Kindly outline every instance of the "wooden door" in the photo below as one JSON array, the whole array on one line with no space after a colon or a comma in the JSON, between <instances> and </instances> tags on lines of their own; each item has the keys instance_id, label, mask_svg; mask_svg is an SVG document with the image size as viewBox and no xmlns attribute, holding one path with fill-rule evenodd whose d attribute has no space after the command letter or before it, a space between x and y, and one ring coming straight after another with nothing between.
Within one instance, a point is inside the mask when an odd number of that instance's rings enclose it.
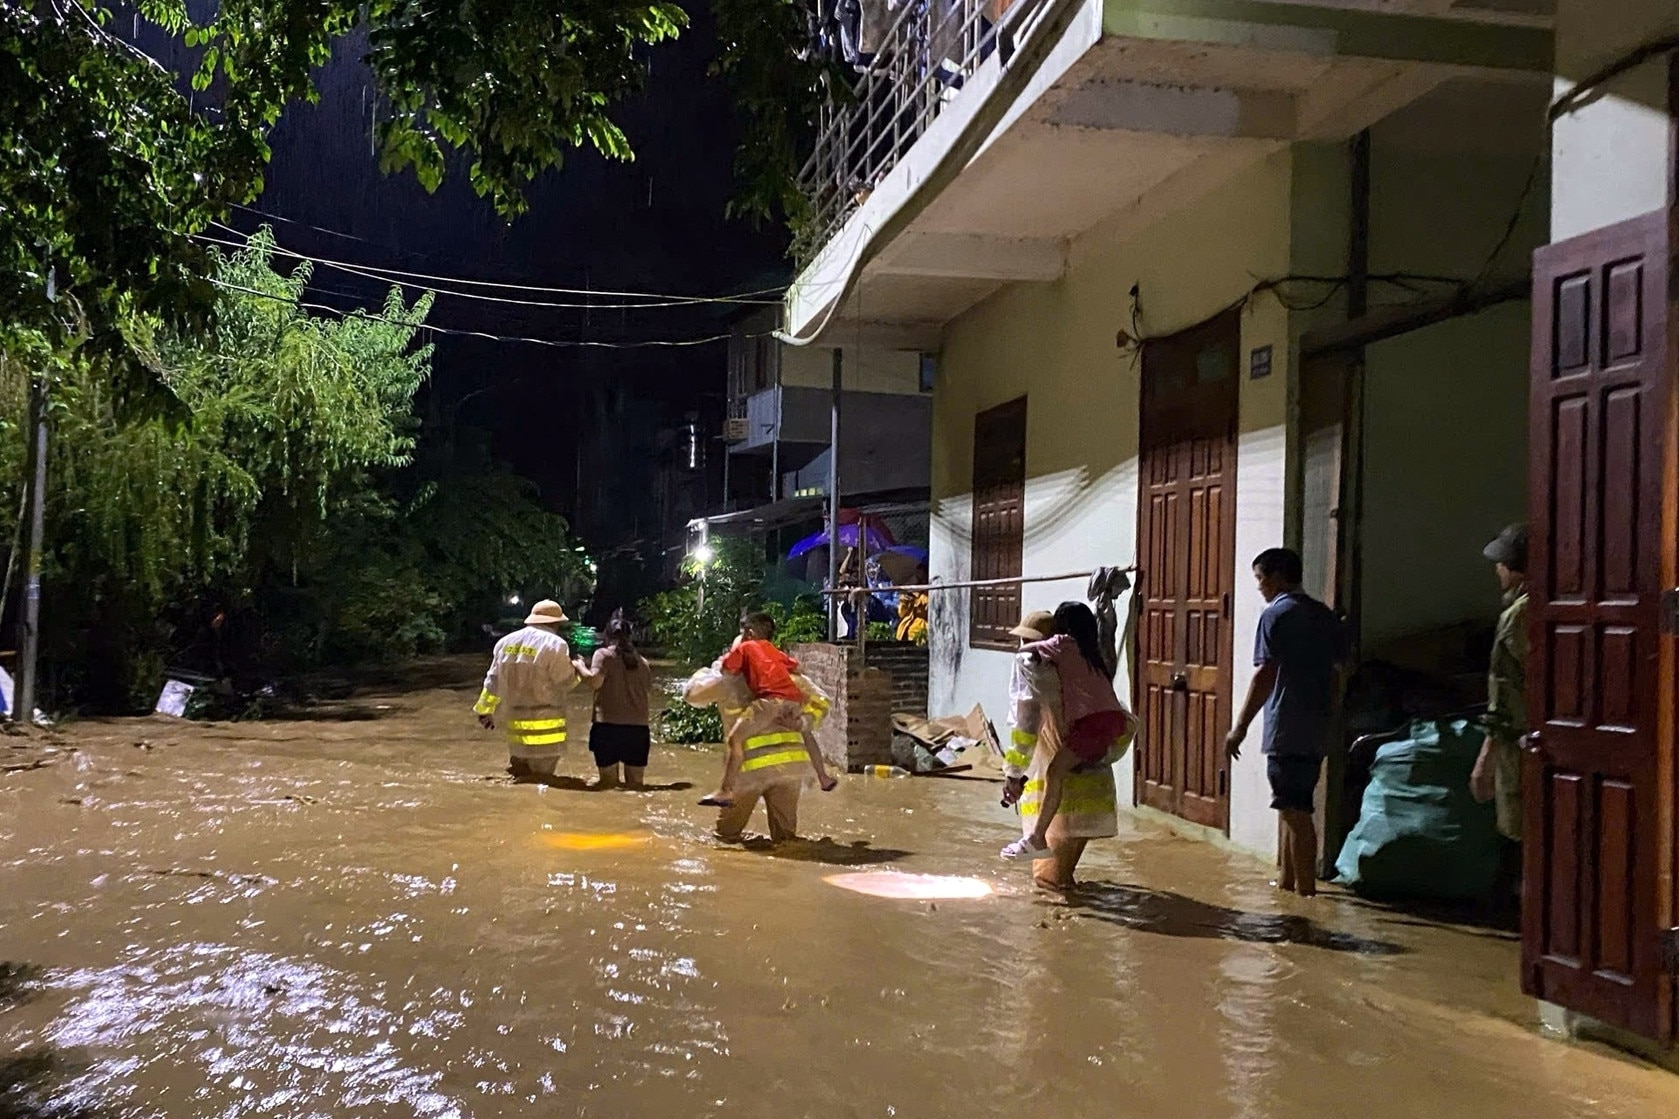
<instances>
[{"instance_id":1,"label":"wooden door","mask_svg":"<svg viewBox=\"0 0 1679 1119\"><path fill-rule=\"evenodd\" d=\"M1231 718L1231 607L1234 573L1235 456L1239 393L1240 314L1232 311L1187 332L1144 343L1141 410L1140 589L1139 663L1134 687L1140 724L1136 785L1138 802L1210 827L1228 830L1228 765L1223 743Z\"/></svg>"},{"instance_id":2,"label":"wooden door","mask_svg":"<svg viewBox=\"0 0 1679 1119\"><path fill-rule=\"evenodd\" d=\"M1532 731L1524 751L1524 990L1537 997L1662 1041L1673 1036L1673 983L1662 970L1661 934L1672 915L1672 792L1673 754L1671 638L1659 635L1661 594L1672 573L1673 360L1668 345L1667 216L1655 214L1539 250L1535 258L1532 388L1529 720Z\"/></svg>"}]
</instances>

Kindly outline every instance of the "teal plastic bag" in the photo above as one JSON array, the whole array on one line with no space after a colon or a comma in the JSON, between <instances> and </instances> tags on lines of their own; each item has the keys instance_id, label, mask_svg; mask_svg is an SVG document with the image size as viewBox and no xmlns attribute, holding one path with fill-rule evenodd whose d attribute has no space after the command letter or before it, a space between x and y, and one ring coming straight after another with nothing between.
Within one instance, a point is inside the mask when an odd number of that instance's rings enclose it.
<instances>
[{"instance_id":1,"label":"teal plastic bag","mask_svg":"<svg viewBox=\"0 0 1679 1119\"><path fill-rule=\"evenodd\" d=\"M1493 805L1477 803L1469 791L1469 778L1486 732L1483 724L1472 720L1414 722L1407 737L1378 748L1357 824L1347 838L1335 865L1341 882L1365 897L1469 901L1491 892L1499 868L1501 840L1497 832Z\"/></svg>"}]
</instances>

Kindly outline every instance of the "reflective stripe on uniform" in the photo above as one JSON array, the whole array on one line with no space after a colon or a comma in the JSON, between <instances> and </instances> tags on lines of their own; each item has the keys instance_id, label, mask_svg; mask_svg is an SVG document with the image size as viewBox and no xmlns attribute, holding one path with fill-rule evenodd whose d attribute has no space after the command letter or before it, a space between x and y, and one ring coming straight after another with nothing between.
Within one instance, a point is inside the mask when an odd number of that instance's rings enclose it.
<instances>
[{"instance_id":1,"label":"reflective stripe on uniform","mask_svg":"<svg viewBox=\"0 0 1679 1119\"><path fill-rule=\"evenodd\" d=\"M781 731L751 737L746 740L745 747L747 754L765 747L792 743L798 743L802 745L803 735L797 731Z\"/></svg>"},{"instance_id":2,"label":"reflective stripe on uniform","mask_svg":"<svg viewBox=\"0 0 1679 1119\"><path fill-rule=\"evenodd\" d=\"M783 731L750 737L746 740L741 769L743 773L778 766L804 763L808 761L808 755L803 747L803 734L795 731ZM799 749L782 749L793 744L798 744Z\"/></svg>"},{"instance_id":3,"label":"reflective stripe on uniform","mask_svg":"<svg viewBox=\"0 0 1679 1119\"><path fill-rule=\"evenodd\" d=\"M1096 819L1108 820L1112 818L1116 810L1111 770L1105 769L1092 772L1068 774L1063 783L1063 794L1057 813L1057 818L1065 818L1072 824L1075 817L1085 817L1087 822ZM1018 808L1022 817L1035 817L1040 811L1045 782L1040 776L1027 780Z\"/></svg>"},{"instance_id":4,"label":"reflective stripe on uniform","mask_svg":"<svg viewBox=\"0 0 1679 1119\"><path fill-rule=\"evenodd\" d=\"M797 764L808 761L808 756L802 748L796 750L784 751L743 760L740 772L749 772L776 766Z\"/></svg>"},{"instance_id":5,"label":"reflective stripe on uniform","mask_svg":"<svg viewBox=\"0 0 1679 1119\"><path fill-rule=\"evenodd\" d=\"M811 717L813 725L819 726L829 712L830 703L825 697L814 695L809 697L803 707L803 713Z\"/></svg>"},{"instance_id":6,"label":"reflective stripe on uniform","mask_svg":"<svg viewBox=\"0 0 1679 1119\"><path fill-rule=\"evenodd\" d=\"M1011 746L1004 754L1005 765L1009 768L1022 771L1028 768L1038 741L1039 735L1017 728L1011 731Z\"/></svg>"},{"instance_id":7,"label":"reflective stripe on uniform","mask_svg":"<svg viewBox=\"0 0 1679 1119\"><path fill-rule=\"evenodd\" d=\"M513 719L508 723L509 736L524 745L531 746L556 745L567 741L565 718L542 718L540 719Z\"/></svg>"},{"instance_id":8,"label":"reflective stripe on uniform","mask_svg":"<svg viewBox=\"0 0 1679 1119\"><path fill-rule=\"evenodd\" d=\"M1069 797L1064 794L1057 812L1058 816L1070 816L1086 814L1105 814L1113 811L1111 799L1105 796L1097 797ZM1030 817L1038 815L1041 810L1041 803L1036 799L1029 801L1022 799L1019 809L1021 816Z\"/></svg>"},{"instance_id":9,"label":"reflective stripe on uniform","mask_svg":"<svg viewBox=\"0 0 1679 1119\"><path fill-rule=\"evenodd\" d=\"M493 695L486 690L482 690L479 698L474 706L474 712L479 715L493 715L500 703L500 697Z\"/></svg>"}]
</instances>

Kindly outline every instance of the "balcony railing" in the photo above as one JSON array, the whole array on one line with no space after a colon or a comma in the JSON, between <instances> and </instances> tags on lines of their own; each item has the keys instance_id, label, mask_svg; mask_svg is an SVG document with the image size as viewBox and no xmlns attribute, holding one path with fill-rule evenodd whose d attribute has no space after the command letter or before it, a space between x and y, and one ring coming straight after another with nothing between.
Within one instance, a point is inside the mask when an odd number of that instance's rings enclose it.
<instances>
[{"instance_id":1,"label":"balcony railing","mask_svg":"<svg viewBox=\"0 0 1679 1119\"><path fill-rule=\"evenodd\" d=\"M1044 9L1048 0L898 0L903 5L847 100L825 106L814 152L800 173L800 188L813 210L795 238L794 251L798 264L807 264L921 137L983 63L999 52L1005 64L1027 23Z\"/></svg>"}]
</instances>

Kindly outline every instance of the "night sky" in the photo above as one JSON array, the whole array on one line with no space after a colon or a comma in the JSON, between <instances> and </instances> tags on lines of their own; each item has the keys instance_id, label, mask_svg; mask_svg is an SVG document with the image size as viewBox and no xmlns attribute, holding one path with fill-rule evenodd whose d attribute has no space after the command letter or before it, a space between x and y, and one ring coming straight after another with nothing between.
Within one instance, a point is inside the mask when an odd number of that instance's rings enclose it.
<instances>
[{"instance_id":1,"label":"night sky","mask_svg":"<svg viewBox=\"0 0 1679 1119\"><path fill-rule=\"evenodd\" d=\"M290 108L272 135L273 161L258 209L290 221L271 221L281 245L313 257L434 274L568 287L712 295L761 288L787 277L780 231L725 219L735 143L728 92L705 72L714 51L708 11L688 4L694 23L678 42L652 49L647 91L616 114L638 156L623 164L581 150L531 186L529 213L508 225L474 192L458 166L436 194L427 194L410 173L380 173L370 137L374 99L359 36L344 40L319 78L320 103ZM577 520L594 548L611 548L651 514L643 506L650 491L646 453L658 428L693 409L718 410L724 385L725 352L722 344L679 349L563 349L436 336L434 394L421 410L491 430L494 456L541 484L545 504ZM717 308L620 311L519 308L439 297L429 321L441 326L544 338L626 341L701 337L727 328ZM613 437L611 479L584 478L594 490L578 516L577 438L599 426L605 391L633 405ZM315 296L336 306L375 306L386 285L317 268ZM233 223L249 230L268 218L245 212Z\"/></svg>"}]
</instances>

